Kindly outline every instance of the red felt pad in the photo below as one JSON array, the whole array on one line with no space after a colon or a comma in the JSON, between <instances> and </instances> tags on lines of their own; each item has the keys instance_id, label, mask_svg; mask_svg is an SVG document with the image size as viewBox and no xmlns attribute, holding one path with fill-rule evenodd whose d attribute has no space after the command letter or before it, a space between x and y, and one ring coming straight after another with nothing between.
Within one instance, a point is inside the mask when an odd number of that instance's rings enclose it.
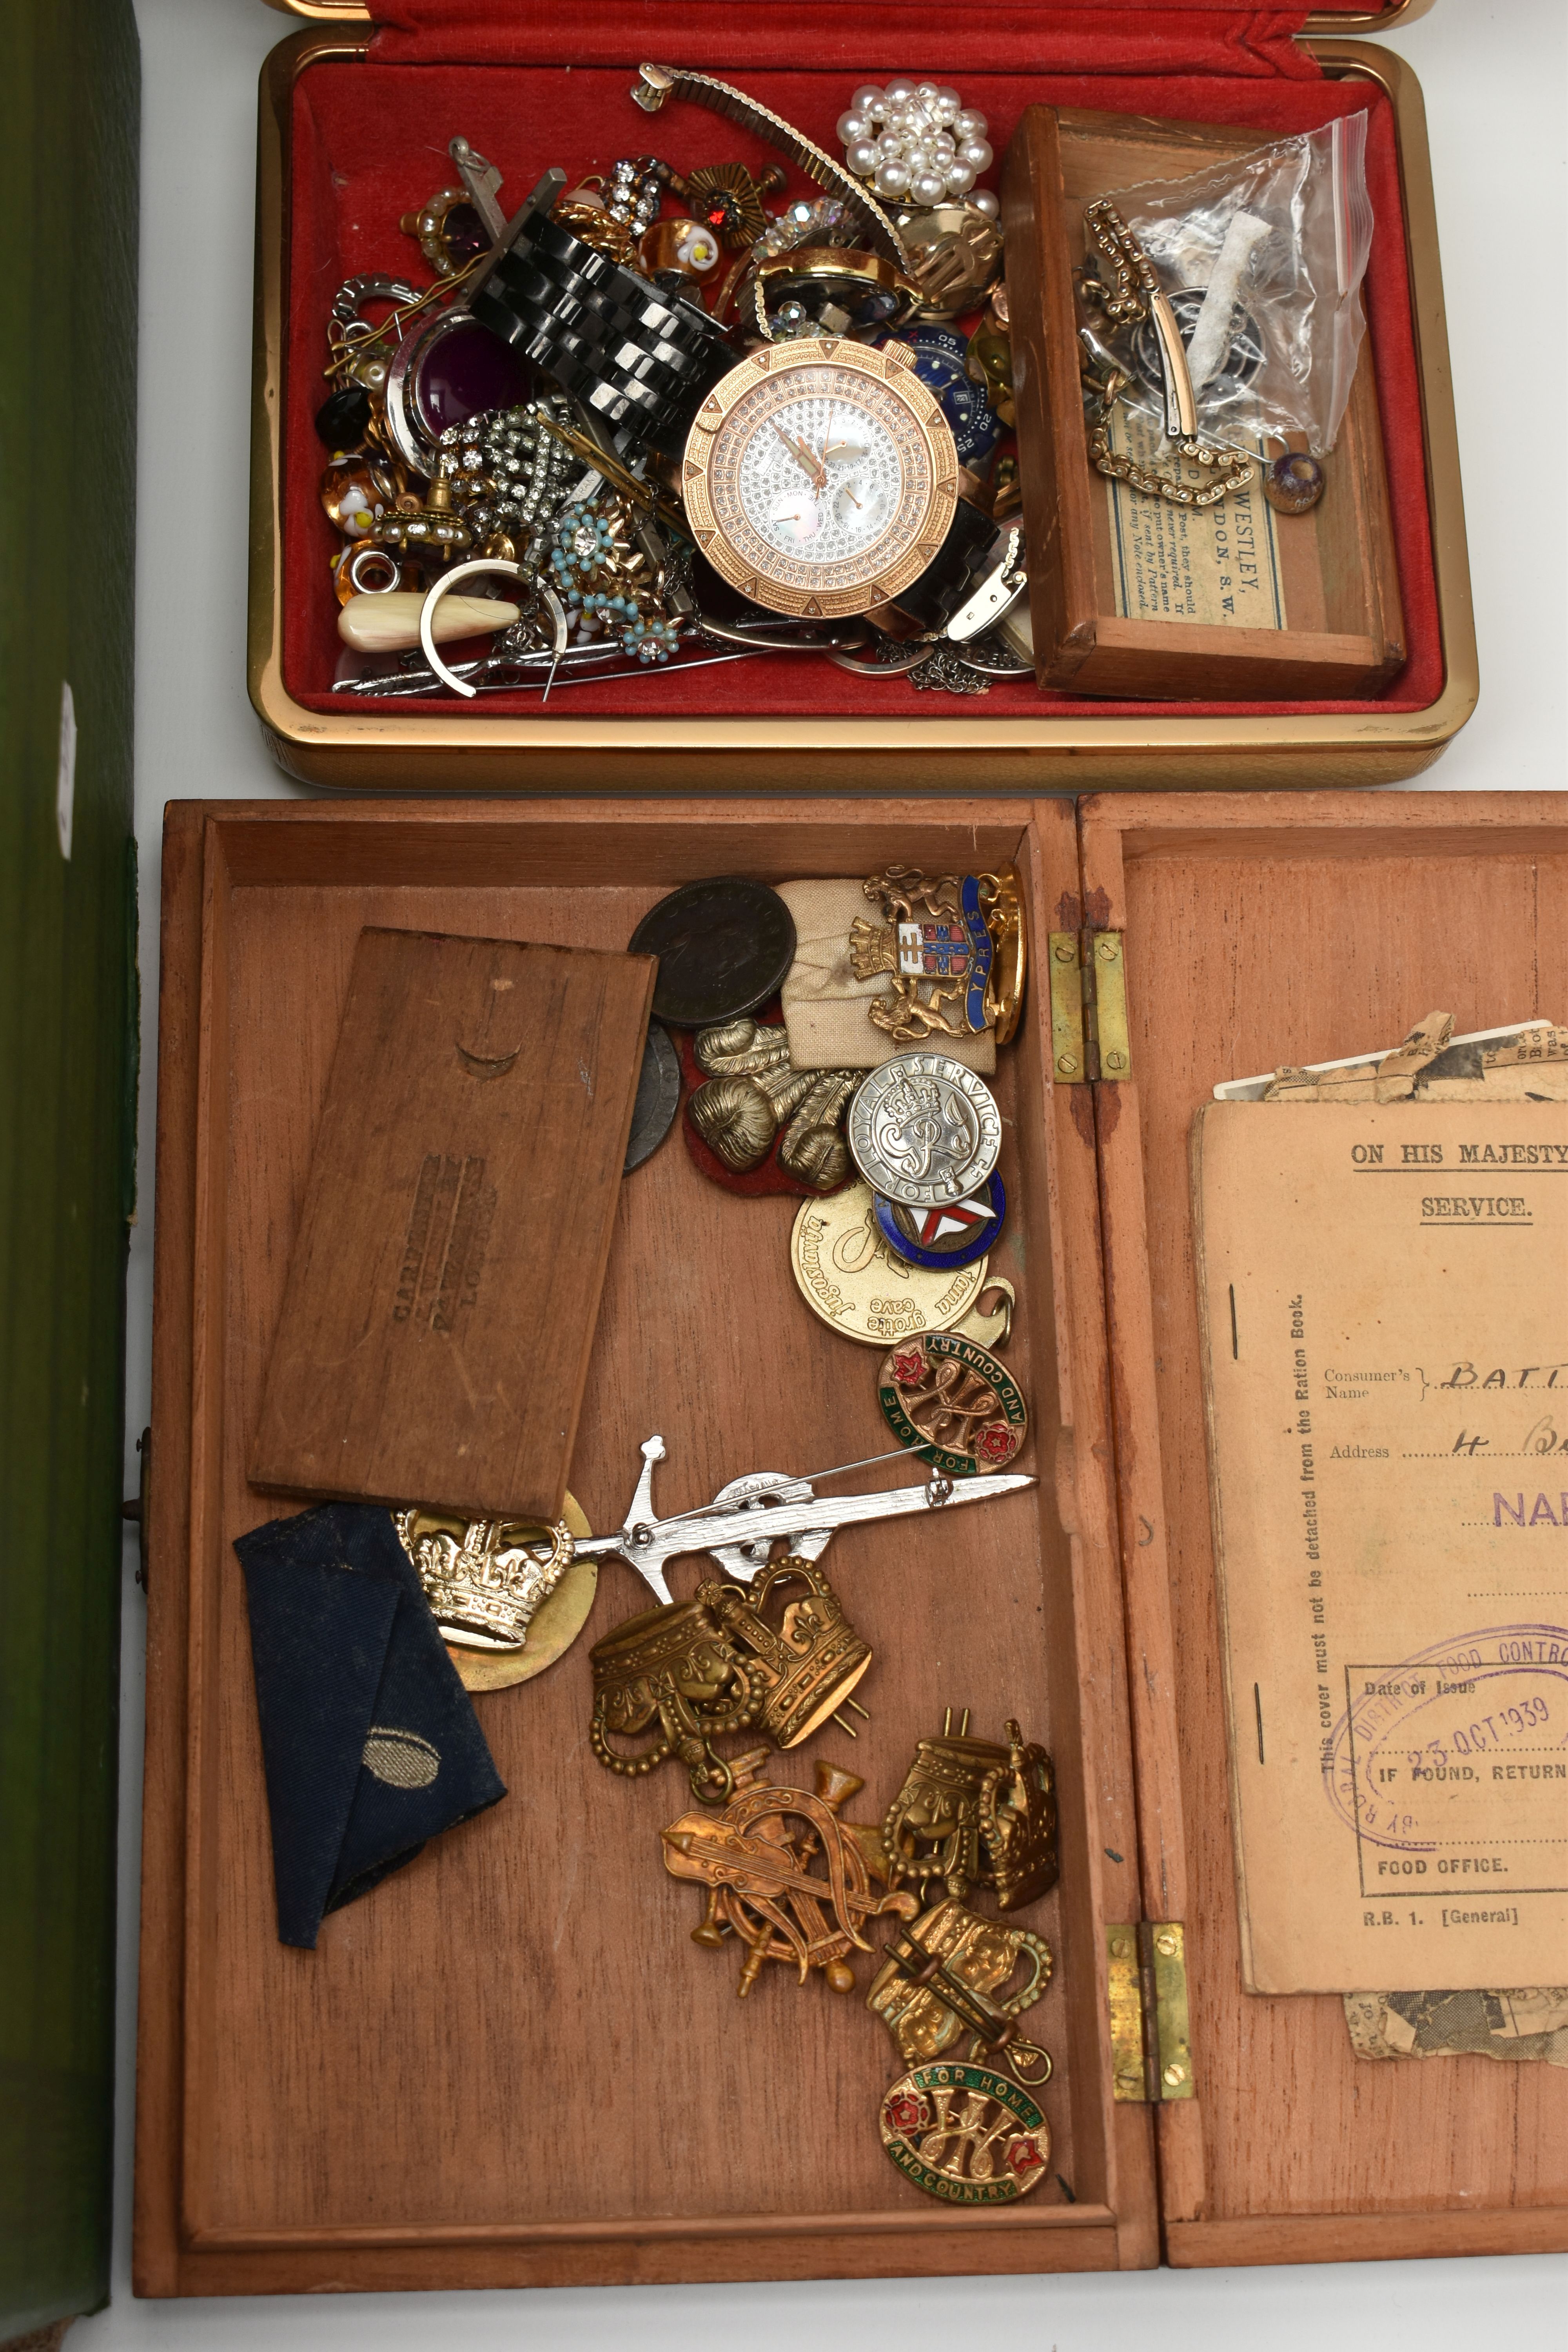
<instances>
[{"instance_id":1,"label":"red felt pad","mask_svg":"<svg viewBox=\"0 0 1568 2352\"><path fill-rule=\"evenodd\" d=\"M492 24L477 0L404 0L368 62L321 62L302 73L294 91L284 443L285 685L308 709L473 713L455 698L346 703L331 692L339 644L329 562L338 544L316 496L325 455L314 433L331 299L343 278L367 270L426 275L398 220L451 178L446 142L458 130L501 168L513 203L555 162L575 181L651 145L679 168L733 157L761 171L773 152L702 109L672 100L654 123L627 97L647 43L663 58L733 74L747 90L835 152L834 126L857 80L898 68L952 72L966 100L986 113L999 156L1028 103L1246 125L1265 140L1368 109L1368 179L1377 227L1364 291L1379 390L1410 659L1379 701L1394 711L1426 709L1442 690L1443 663L1427 513L1420 384L1410 312L1393 109L1374 84L1301 79L1302 51L1268 62L1293 15L1178 11L1152 19L1131 8L1092 28L1097 72L976 70L977 55L1017 54L1018 20L995 52L986 16L899 11L896 37L870 33L893 18L817 17L814 0L796 0L778 16L727 10L724 32L705 0L682 0L653 16L600 5L570 24L526 11ZM917 699L908 684L853 677L819 656L776 654L732 664L555 689L551 716L874 717L988 718L1355 712L1357 700L1280 703L1116 702L996 682L983 704ZM570 40L574 57L622 55L620 65L384 63L401 45L417 58L481 37L535 55ZM1030 53L1075 57L1087 37L1083 12L1068 12L1026 35ZM816 73L762 65L777 52L832 55L857 23L865 37L853 59ZM1225 71L1145 75L1129 69L1154 51L1186 60L1205 40ZM536 713L538 693L486 696L487 716ZM793 177L789 194L815 193Z\"/></svg>"}]
</instances>

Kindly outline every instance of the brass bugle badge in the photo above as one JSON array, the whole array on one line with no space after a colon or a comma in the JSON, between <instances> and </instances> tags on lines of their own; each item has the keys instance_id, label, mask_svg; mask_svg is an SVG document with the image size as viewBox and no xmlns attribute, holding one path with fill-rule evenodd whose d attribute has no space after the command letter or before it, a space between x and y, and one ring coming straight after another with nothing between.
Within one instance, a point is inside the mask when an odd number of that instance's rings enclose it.
<instances>
[{"instance_id":1,"label":"brass bugle badge","mask_svg":"<svg viewBox=\"0 0 1568 2352\"><path fill-rule=\"evenodd\" d=\"M848 1954L871 1949L861 1929L868 1919L890 1914L908 1920L919 1906L908 1893L875 1893L872 1877L887 1878L875 1828L858 1828L841 1820L841 1808L865 1785L858 1777L819 1759L815 1767L816 1793L760 1781L768 1751L758 1748L733 1764L735 1794L720 1816L688 1813L662 1832L665 1864L671 1874L708 1888L707 1906L692 1940L717 1950L732 1936L746 1952L735 1989L743 1999L770 1960L794 1967L803 1985L812 1969L820 1969L830 1990L848 1993L856 1982Z\"/></svg>"}]
</instances>

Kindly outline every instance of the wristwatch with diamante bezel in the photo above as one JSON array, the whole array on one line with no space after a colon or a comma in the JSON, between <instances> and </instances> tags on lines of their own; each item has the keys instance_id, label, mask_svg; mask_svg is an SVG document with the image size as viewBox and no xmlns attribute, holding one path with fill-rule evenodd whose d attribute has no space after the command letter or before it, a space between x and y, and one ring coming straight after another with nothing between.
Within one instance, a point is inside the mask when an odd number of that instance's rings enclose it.
<instances>
[{"instance_id":1,"label":"wristwatch with diamante bezel","mask_svg":"<svg viewBox=\"0 0 1568 2352\"><path fill-rule=\"evenodd\" d=\"M880 352L847 340L815 339L763 348L732 367L696 409L681 463L680 492L693 536L710 563L741 593L771 610L805 616L841 616L895 603L938 561L954 519L959 467L952 436L935 400L912 372L902 351Z\"/></svg>"},{"instance_id":2,"label":"wristwatch with diamante bezel","mask_svg":"<svg viewBox=\"0 0 1568 2352\"><path fill-rule=\"evenodd\" d=\"M473 301L474 314L593 414L630 462L646 450L680 460L680 493L693 539L714 570L763 609L802 618L868 614L897 634L939 635L985 583L1004 532L959 493L960 465L952 430L902 343L878 350L847 338L814 338L768 345L738 361L723 333L700 308L625 269L541 210L527 221Z\"/></svg>"}]
</instances>

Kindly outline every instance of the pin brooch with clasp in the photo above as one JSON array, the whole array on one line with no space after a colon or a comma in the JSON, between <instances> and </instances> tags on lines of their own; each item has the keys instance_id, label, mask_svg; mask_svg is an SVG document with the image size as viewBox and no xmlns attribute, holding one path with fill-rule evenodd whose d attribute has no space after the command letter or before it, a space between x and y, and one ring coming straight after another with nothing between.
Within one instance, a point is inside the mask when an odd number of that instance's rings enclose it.
<instances>
[{"instance_id":1,"label":"pin brooch with clasp","mask_svg":"<svg viewBox=\"0 0 1568 2352\"><path fill-rule=\"evenodd\" d=\"M641 1446L644 1465L622 1528L575 1542L576 1556L600 1559L617 1555L640 1574L661 1602L673 1600L664 1575L668 1560L686 1553L710 1551L731 1575L744 1580L767 1562L774 1538L783 1538L792 1552L817 1560L835 1532L843 1528L996 1498L1035 1485L1032 1475L1015 1473L977 1476L957 1486L942 1478L862 1494L819 1497L812 1482L894 1457L883 1454L803 1478L767 1470L729 1481L710 1504L660 1520L652 1508L653 1466L666 1458L666 1442L656 1434Z\"/></svg>"}]
</instances>

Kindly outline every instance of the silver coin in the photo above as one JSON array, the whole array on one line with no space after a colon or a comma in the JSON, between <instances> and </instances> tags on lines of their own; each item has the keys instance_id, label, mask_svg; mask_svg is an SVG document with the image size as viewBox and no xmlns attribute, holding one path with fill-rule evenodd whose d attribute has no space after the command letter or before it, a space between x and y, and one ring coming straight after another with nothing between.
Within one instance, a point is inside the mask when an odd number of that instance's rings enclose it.
<instances>
[{"instance_id":1,"label":"silver coin","mask_svg":"<svg viewBox=\"0 0 1568 2352\"><path fill-rule=\"evenodd\" d=\"M656 1021L650 1021L636 1097L623 1173L628 1173L649 1158L667 1135L674 1120L680 1100L681 1075L678 1054L666 1030Z\"/></svg>"},{"instance_id":2,"label":"silver coin","mask_svg":"<svg viewBox=\"0 0 1568 2352\"><path fill-rule=\"evenodd\" d=\"M913 1052L897 1056L869 1072L853 1098L846 1129L857 1166L876 1192L913 1207L931 1207L965 1196L986 1181L998 1161L1002 1124L995 1100L984 1081L954 1059L938 1053Z\"/></svg>"}]
</instances>

